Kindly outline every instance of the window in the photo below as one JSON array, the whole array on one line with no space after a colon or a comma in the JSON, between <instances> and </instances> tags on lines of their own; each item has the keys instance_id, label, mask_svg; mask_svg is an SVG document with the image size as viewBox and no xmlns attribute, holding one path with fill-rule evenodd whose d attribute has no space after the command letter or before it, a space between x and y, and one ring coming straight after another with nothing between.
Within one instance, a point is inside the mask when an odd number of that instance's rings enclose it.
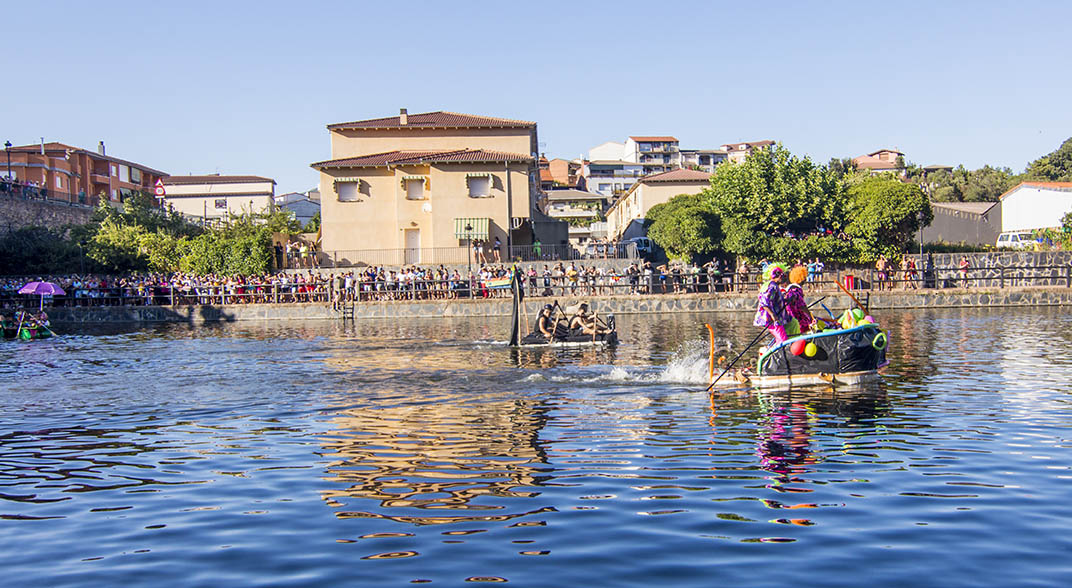
<instances>
[{"instance_id":1,"label":"window","mask_svg":"<svg viewBox=\"0 0 1072 588\"><path fill-rule=\"evenodd\" d=\"M143 179L142 176L142 172L140 169L131 167L130 170L130 178L133 183L141 184Z\"/></svg>"},{"instance_id":2,"label":"window","mask_svg":"<svg viewBox=\"0 0 1072 588\"><path fill-rule=\"evenodd\" d=\"M489 174L485 176L471 176L467 177L467 181L469 190L469 196L474 198L489 197L491 196L491 179Z\"/></svg>"},{"instance_id":3,"label":"window","mask_svg":"<svg viewBox=\"0 0 1072 588\"><path fill-rule=\"evenodd\" d=\"M223 210L227 209L227 202L226 197L222 199L214 199L214 208L218 210Z\"/></svg>"},{"instance_id":4,"label":"window","mask_svg":"<svg viewBox=\"0 0 1072 588\"><path fill-rule=\"evenodd\" d=\"M122 164L119 168L119 177L120 181L126 182L130 182L130 167Z\"/></svg>"},{"instance_id":5,"label":"window","mask_svg":"<svg viewBox=\"0 0 1072 588\"><path fill-rule=\"evenodd\" d=\"M118 177L119 173L117 165L112 165L111 168L111 173L112 177Z\"/></svg>"},{"instance_id":6,"label":"window","mask_svg":"<svg viewBox=\"0 0 1072 588\"><path fill-rule=\"evenodd\" d=\"M611 190L611 184L607 183L602 183L598 185L598 191L607 191Z\"/></svg>"},{"instance_id":7,"label":"window","mask_svg":"<svg viewBox=\"0 0 1072 588\"><path fill-rule=\"evenodd\" d=\"M340 182L336 184L336 188L339 202L352 202L358 200L358 190L359 184L356 182Z\"/></svg>"},{"instance_id":8,"label":"window","mask_svg":"<svg viewBox=\"0 0 1072 588\"><path fill-rule=\"evenodd\" d=\"M56 182L56 188L63 188L63 185L62 176L58 175L57 174L55 178Z\"/></svg>"},{"instance_id":9,"label":"window","mask_svg":"<svg viewBox=\"0 0 1072 588\"><path fill-rule=\"evenodd\" d=\"M425 199L425 183L423 179L406 179L405 184L406 198L409 200L421 200Z\"/></svg>"}]
</instances>

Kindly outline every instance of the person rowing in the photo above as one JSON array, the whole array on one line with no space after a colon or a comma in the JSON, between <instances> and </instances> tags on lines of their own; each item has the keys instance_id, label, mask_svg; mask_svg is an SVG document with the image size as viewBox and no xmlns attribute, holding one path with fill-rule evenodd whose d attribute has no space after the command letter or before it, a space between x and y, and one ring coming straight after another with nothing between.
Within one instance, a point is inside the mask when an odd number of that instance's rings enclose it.
<instances>
[{"instance_id":1,"label":"person rowing","mask_svg":"<svg viewBox=\"0 0 1072 588\"><path fill-rule=\"evenodd\" d=\"M594 335L607 333L610 330L600 325L595 313L589 313L587 303L583 302L579 305L578 310L570 321L569 329L572 331L578 330L587 335Z\"/></svg>"},{"instance_id":2,"label":"person rowing","mask_svg":"<svg viewBox=\"0 0 1072 588\"><path fill-rule=\"evenodd\" d=\"M545 304L538 317L536 323L537 331L541 334L549 339L554 338L555 328L555 322L551 315L554 307L550 304Z\"/></svg>"}]
</instances>

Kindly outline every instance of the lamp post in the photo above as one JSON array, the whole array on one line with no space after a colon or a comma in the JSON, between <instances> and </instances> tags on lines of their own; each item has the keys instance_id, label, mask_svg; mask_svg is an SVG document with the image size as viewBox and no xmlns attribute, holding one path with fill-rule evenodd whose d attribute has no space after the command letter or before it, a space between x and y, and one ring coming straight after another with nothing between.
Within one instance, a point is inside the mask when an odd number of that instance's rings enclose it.
<instances>
[{"instance_id":1,"label":"lamp post","mask_svg":"<svg viewBox=\"0 0 1072 588\"><path fill-rule=\"evenodd\" d=\"M8 181L12 181L11 171L11 167L10 148L12 147L12 143L8 140L6 140L4 145L7 158L7 177Z\"/></svg>"},{"instance_id":2,"label":"lamp post","mask_svg":"<svg viewBox=\"0 0 1072 588\"><path fill-rule=\"evenodd\" d=\"M465 227L467 238L467 264L469 276L471 277L471 263L472 249L471 245L472 237L471 230L472 232L472 227L470 223L467 223Z\"/></svg>"}]
</instances>

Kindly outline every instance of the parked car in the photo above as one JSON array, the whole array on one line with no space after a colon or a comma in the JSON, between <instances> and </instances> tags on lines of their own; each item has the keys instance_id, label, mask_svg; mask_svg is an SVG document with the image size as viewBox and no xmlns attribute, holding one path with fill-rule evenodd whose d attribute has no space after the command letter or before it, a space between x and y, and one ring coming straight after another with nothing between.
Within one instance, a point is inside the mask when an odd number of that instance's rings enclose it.
<instances>
[{"instance_id":1,"label":"parked car","mask_svg":"<svg viewBox=\"0 0 1072 588\"><path fill-rule=\"evenodd\" d=\"M654 245L650 238L644 237L634 237L624 242L628 246L629 242L635 245L637 253L640 256L650 255L653 251Z\"/></svg>"},{"instance_id":2,"label":"parked car","mask_svg":"<svg viewBox=\"0 0 1072 588\"><path fill-rule=\"evenodd\" d=\"M996 243L996 247L1000 249L1029 249L1034 247L1035 241L1029 232L1021 231L1002 232L998 237Z\"/></svg>"}]
</instances>

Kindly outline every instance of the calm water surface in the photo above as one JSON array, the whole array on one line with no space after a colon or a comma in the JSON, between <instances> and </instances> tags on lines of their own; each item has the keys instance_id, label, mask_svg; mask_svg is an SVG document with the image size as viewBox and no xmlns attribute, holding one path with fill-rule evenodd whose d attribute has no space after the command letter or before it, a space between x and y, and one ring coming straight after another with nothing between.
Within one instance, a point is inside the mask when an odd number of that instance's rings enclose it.
<instances>
[{"instance_id":1,"label":"calm water surface","mask_svg":"<svg viewBox=\"0 0 1072 588\"><path fill-rule=\"evenodd\" d=\"M712 320L720 343L737 350L754 336L746 316L619 317L624 343L617 350L515 351L505 347L506 325L450 319L303 326L291 324L157 327L77 334L35 343L0 342L0 566L12 586L370 586L504 582L527 586L733 586L1070 585L1072 576L1072 313L1059 309L940 311L882 315L893 342L890 369L881 382L861 389L706 394L705 319Z\"/></svg>"}]
</instances>

